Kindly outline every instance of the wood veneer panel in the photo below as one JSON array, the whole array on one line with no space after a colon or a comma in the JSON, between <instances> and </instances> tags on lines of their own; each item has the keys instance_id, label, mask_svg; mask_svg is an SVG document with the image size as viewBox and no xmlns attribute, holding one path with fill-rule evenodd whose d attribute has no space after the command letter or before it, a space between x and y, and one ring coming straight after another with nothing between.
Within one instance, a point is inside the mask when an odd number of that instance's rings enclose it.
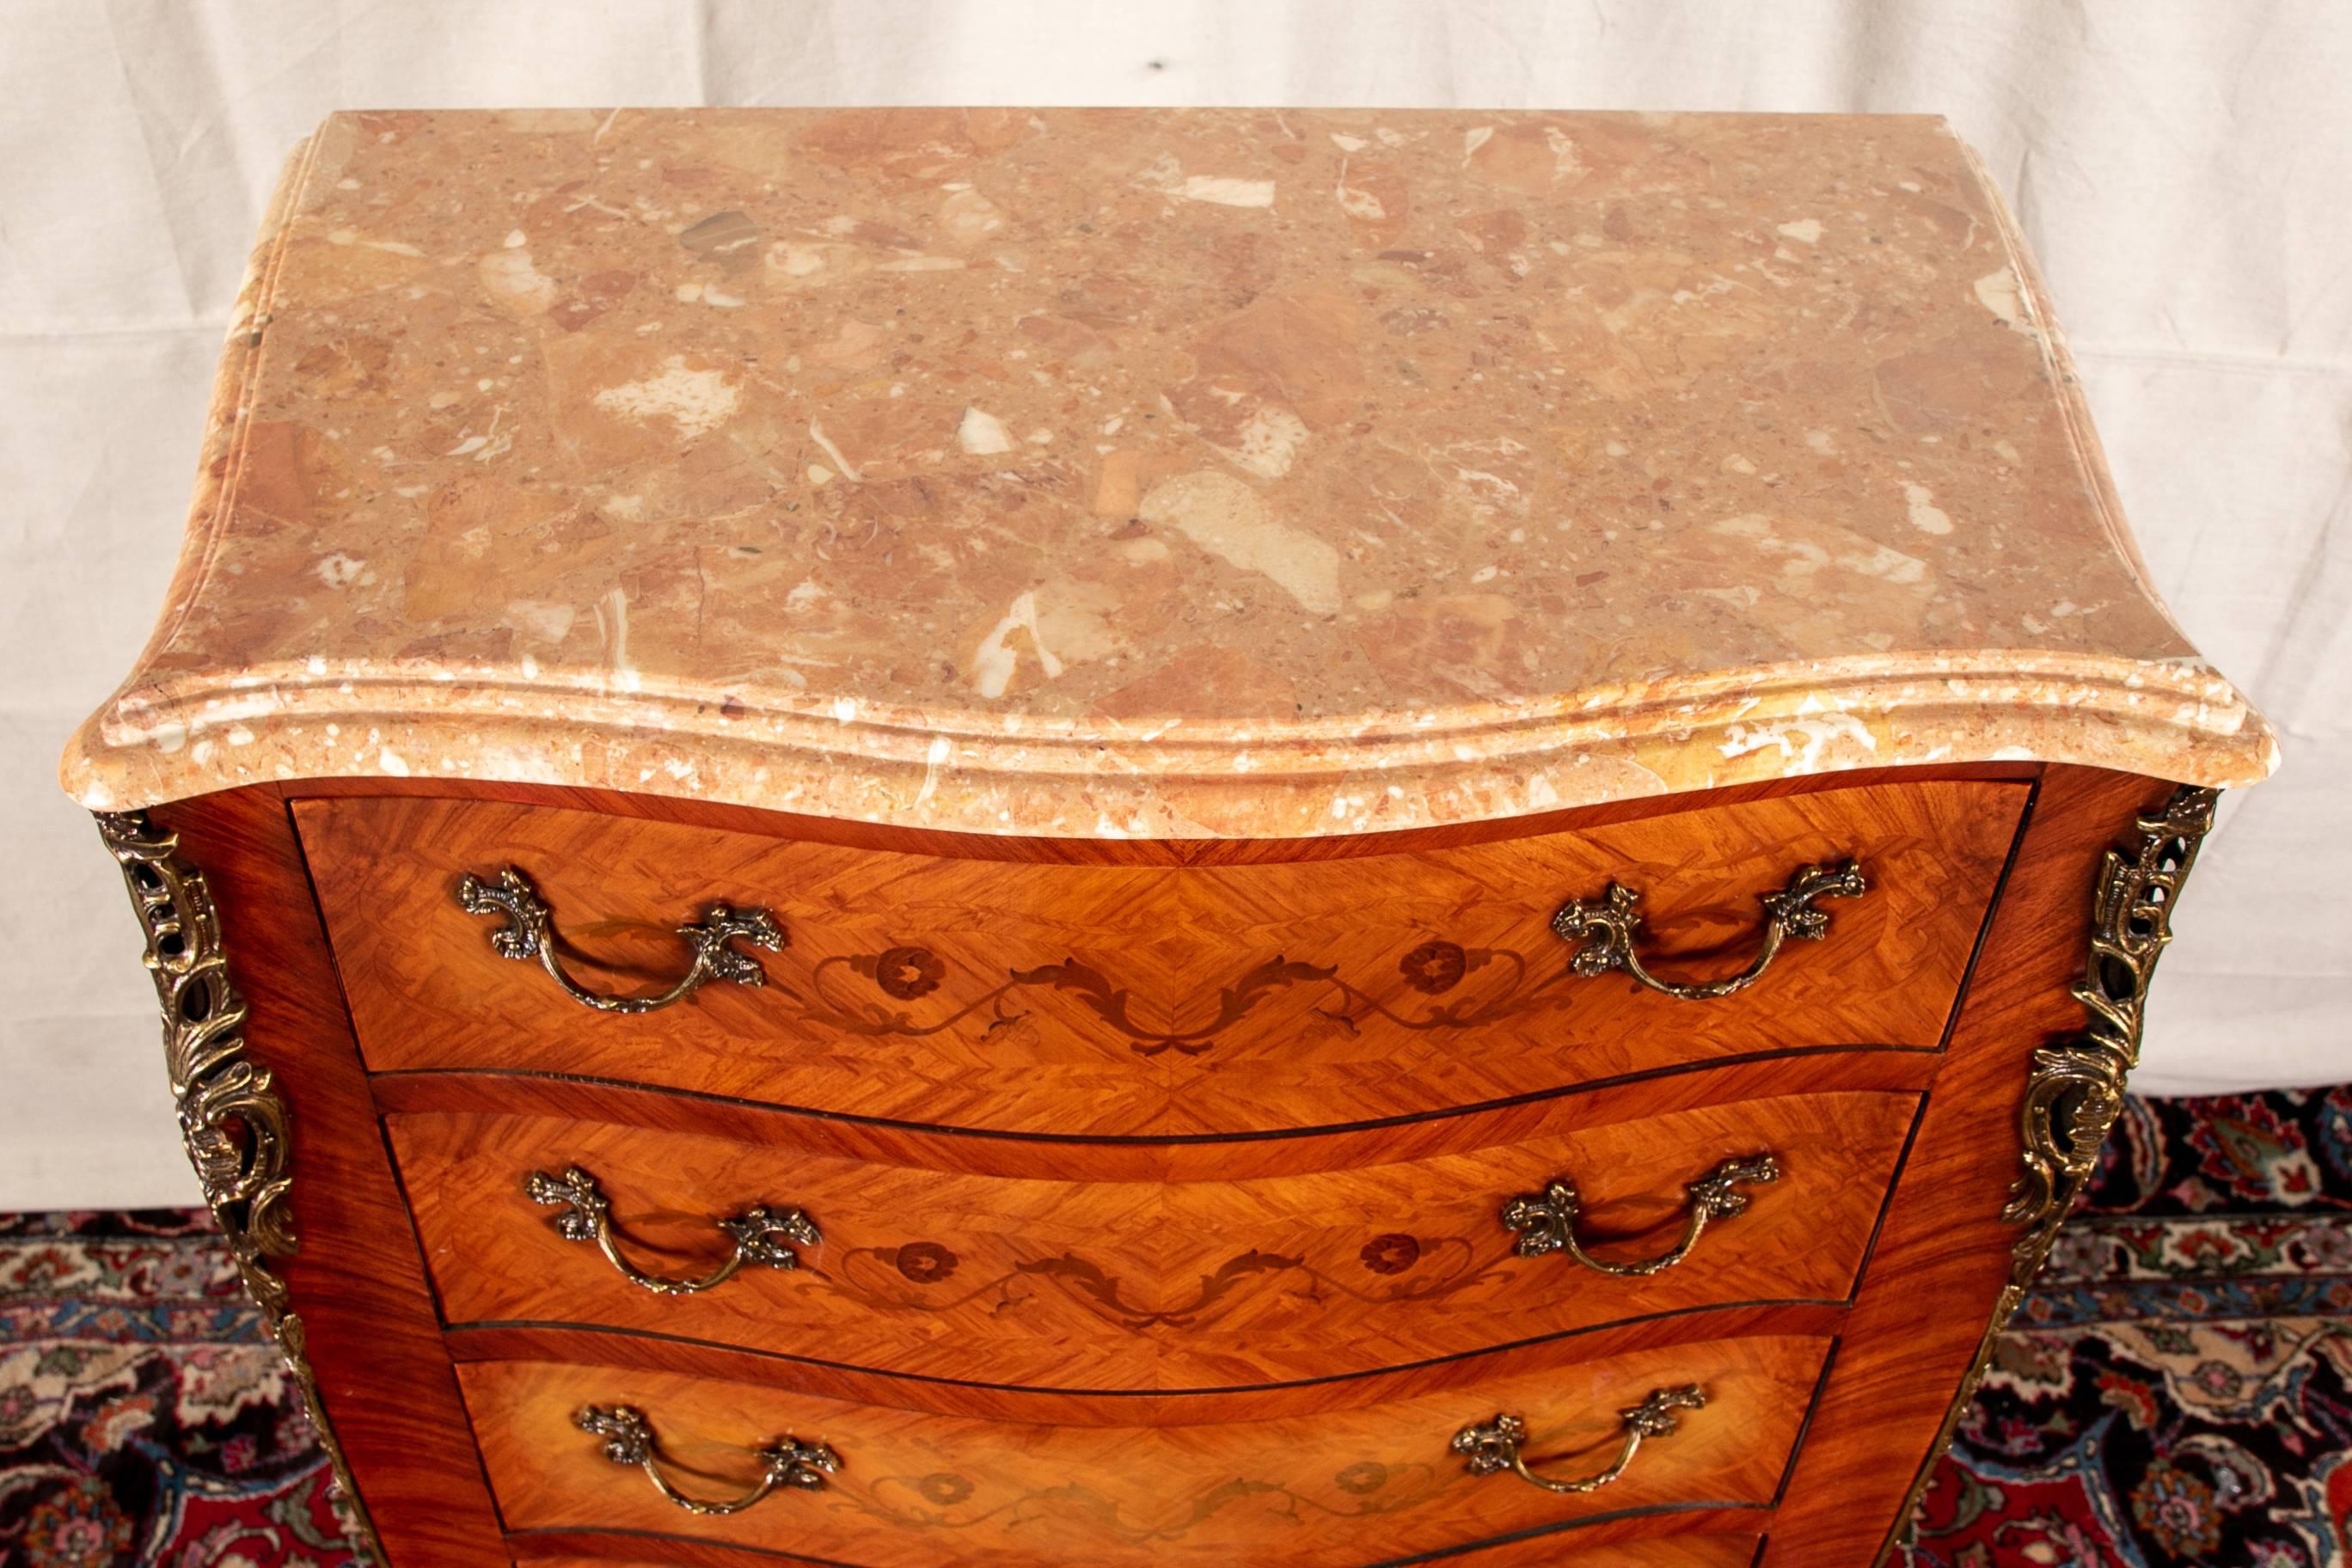
<instances>
[{"instance_id":1,"label":"wood veneer panel","mask_svg":"<svg viewBox=\"0 0 2352 1568\"><path fill-rule=\"evenodd\" d=\"M839 1112L976 1128L1106 1133L1227 1132L1339 1123L1455 1108L1647 1070L1807 1046L1937 1046L2025 795L2014 783L1946 781L1778 797L1558 834L1337 861L1192 868L1076 867L927 857L494 804L394 798L309 799L296 807L370 1067L379 1071L492 1066L648 1083ZM771 908L787 925L791 947L763 959L767 987L706 986L690 1003L638 1017L595 1014L569 1000L535 966L501 960L452 896L459 877L513 863L533 879L588 973L631 990L684 966L672 928L715 899ZM1616 974L1579 979L1548 922L1559 903L1622 882L1643 890L1650 952L1686 959L1693 973L1737 969L1756 935L1759 895L1780 888L1796 866L1858 855L1874 880L1870 895L1835 902L1827 941L1793 943L1757 986L1704 1005L1659 996Z\"/></svg>"},{"instance_id":2,"label":"wood veneer panel","mask_svg":"<svg viewBox=\"0 0 2352 1568\"><path fill-rule=\"evenodd\" d=\"M231 977L248 1003L247 1056L268 1071L289 1110L293 1178L289 1201L299 1252L278 1266L303 1324L323 1408L348 1457L393 1568L488 1568L509 1562L437 1325L421 1258L390 1168L289 820L275 792L254 789L158 809L153 817L181 836L182 854L205 872L221 921Z\"/></svg>"},{"instance_id":3,"label":"wood veneer panel","mask_svg":"<svg viewBox=\"0 0 2352 1568\"><path fill-rule=\"evenodd\" d=\"M921 1139L925 1161L939 1170L1129 1180L1227 1180L1385 1163L1539 1135L1567 1109L1577 1126L1601 1126L1685 1110L1807 1093L1918 1093L1935 1079L1941 1056L1932 1051L1839 1051L1811 1048L1693 1069L1673 1069L1479 1107L1341 1126L1207 1139L1205 1134L1139 1139L1068 1133L982 1133L792 1110L676 1090L524 1072L381 1072L368 1080L381 1112L453 1112L610 1121L760 1142L772 1137L839 1157L905 1163L908 1138Z\"/></svg>"},{"instance_id":4,"label":"wood veneer panel","mask_svg":"<svg viewBox=\"0 0 2352 1568\"><path fill-rule=\"evenodd\" d=\"M1629 1321L1565 1337L1465 1356L1441 1358L1368 1373L1245 1388L1186 1391L1034 1389L877 1372L810 1358L792 1358L665 1337L576 1327L516 1325L452 1328L445 1339L457 1362L539 1362L651 1372L956 1416L1055 1426L1185 1426L1365 1408L1402 1397L1452 1389L1483 1377L1742 1338L1776 1337L1836 1338L1847 1314L1840 1305L1729 1307Z\"/></svg>"},{"instance_id":5,"label":"wood veneer panel","mask_svg":"<svg viewBox=\"0 0 2352 1568\"><path fill-rule=\"evenodd\" d=\"M1601 1540L1630 1529L1655 1528L1650 1520L1590 1526L1569 1532L1546 1532L1528 1540L1436 1554L1418 1554L1408 1562L1444 1564L1445 1568L1750 1568L1762 1540L1756 1533L1694 1533L1682 1529L1689 1516L1676 1514L1668 1526L1676 1534ZM551 1531L510 1537L517 1562L537 1568L766 1568L781 1561L817 1561L673 1539L657 1542L619 1533Z\"/></svg>"},{"instance_id":6,"label":"wood veneer panel","mask_svg":"<svg viewBox=\"0 0 2352 1568\"><path fill-rule=\"evenodd\" d=\"M774 1140L840 1158L907 1163L910 1138L919 1142L925 1164L942 1171L1121 1181L1235 1179L1386 1163L1538 1136L1567 1113L1577 1127L1594 1127L1696 1109L1800 1094L1924 1091L1941 1058L1927 1052L1805 1050L1691 1070L1673 1070L1478 1108L1340 1127L1226 1137L1105 1137L943 1130L803 1111L686 1092L541 1075L478 1070L374 1075L369 1084L383 1114L450 1112L559 1117L758 1142Z\"/></svg>"},{"instance_id":7,"label":"wood veneer panel","mask_svg":"<svg viewBox=\"0 0 2352 1568\"><path fill-rule=\"evenodd\" d=\"M1844 1300L1849 1295L1918 1102L1911 1094L1785 1096L1592 1127L1559 1101L1536 1136L1381 1163L1230 1180L972 1174L938 1168L968 1140L906 1133L892 1162L834 1158L793 1140L813 1119L779 1117L758 1143L566 1118L455 1113L392 1115L386 1124L448 1321L601 1324L966 1381L1068 1388L1202 1388L1327 1377L1491 1348L1631 1318L1734 1302ZM704 1275L730 1252L716 1220L761 1205L805 1210L823 1230L793 1270L752 1268L703 1295L665 1298L631 1285L591 1246L563 1238L524 1190L523 1174L579 1166L595 1177L638 1267L684 1278ZM1748 1212L1713 1222L1684 1262L1651 1278L1607 1278L1561 1256L1520 1258L1498 1214L1507 1201L1566 1175L1583 1201L1578 1233L1615 1260L1655 1257L1675 1243L1689 1204L1685 1188L1726 1161L1760 1155L1777 1160L1780 1179L1743 1188ZM1007 1152L1059 1164L1058 1149L1017 1143Z\"/></svg>"},{"instance_id":8,"label":"wood veneer panel","mask_svg":"<svg viewBox=\"0 0 2352 1568\"><path fill-rule=\"evenodd\" d=\"M494 1522L444 1358L554 1356L636 1372L654 1367L974 1418L1023 1419L1051 1405L1055 1423L1178 1425L1231 1415L1230 1399L1266 1399L1297 1416L1451 1389L1469 1375L1455 1359L1377 1377L1201 1400L1182 1395L1031 1395L900 1379L625 1335L506 1329L464 1331L435 1344L416 1254L399 1211L380 1142L371 1144L357 1055L336 1007L316 924L300 911L300 867L272 791L259 789L184 803L154 814L212 875L236 976L253 1003L252 1055L275 1071L296 1118L295 1214L306 1251L284 1268L310 1336L326 1402L387 1540L394 1563L476 1563ZM2009 1233L1996 1217L2015 1158L2014 1116L2032 1046L2083 1021L2065 992L2078 973L2097 859L2164 791L2149 781L2077 769L2052 769L1981 960L1977 987L1960 1016L1862 1297L1850 1320L1834 1308L1743 1308L1638 1321L1483 1360L1516 1368L1537 1352L1584 1363L1645 1349L1679 1350L1707 1335L1840 1332L1845 1341L1764 1559L1769 1565L1868 1561L1936 1430L2006 1268ZM1474 1113L1242 1143L1029 1142L1079 1174L1092 1163L1160 1159L1213 1174L1291 1170L1302 1155L1335 1169L1460 1146L1462 1127L1490 1122L1520 1137L1541 1125L1551 1101L1538 1100ZM1675 1077L1634 1077L1569 1097L1599 1125L1659 1110L1812 1088L1917 1089L1939 1058L1835 1054L1750 1060ZM655 1123L729 1131L767 1127L783 1114L731 1100L629 1091L524 1076L425 1073L374 1080L388 1109L450 1110L478 1095L481 1109L603 1115L614 1096L663 1108ZM868 1157L905 1131L839 1117L806 1120L829 1147ZM1018 1139L962 1137L956 1169L991 1169ZM729 1562L729 1552L664 1540L656 1560ZM1671 815L1629 803L1574 819L1649 822ZM1788 781L1746 799L1812 798L1818 792ZM1049 865L1069 855L1119 854L1118 847L1057 845ZM578 1537L583 1557L606 1558L611 1536ZM695 823L704 810L660 802L657 815ZM1595 1545L1632 1524L1608 1523L1573 1536ZM560 1532L518 1538L551 1549L571 1537ZM1357 858L1352 844L1316 846L1343 861ZM1707 1525L1725 1516L1705 1510L1677 1520Z\"/></svg>"},{"instance_id":9,"label":"wood veneer panel","mask_svg":"<svg viewBox=\"0 0 2352 1568\"><path fill-rule=\"evenodd\" d=\"M1764 1568L1872 1563L1894 1527L1904 1498L1939 1429L2010 1269L2016 1231L1999 1218L2020 1165L2018 1117L2036 1047L2084 1026L2084 1009L2069 995L2086 958L2099 864L2106 849L2136 840L2135 817L2160 806L2170 790L2144 777L2053 766L2041 785L2010 878L1956 1023L1954 1035L1846 1332L1835 1372L1792 1478L1790 1504L1771 1529Z\"/></svg>"},{"instance_id":10,"label":"wood veneer panel","mask_svg":"<svg viewBox=\"0 0 2352 1568\"><path fill-rule=\"evenodd\" d=\"M557 1531L510 1535L508 1542L517 1563L537 1568L774 1568L779 1563L824 1564L822 1560L803 1555L726 1547L678 1539L621 1532Z\"/></svg>"},{"instance_id":11,"label":"wood veneer panel","mask_svg":"<svg viewBox=\"0 0 2352 1568\"><path fill-rule=\"evenodd\" d=\"M1771 1338L1721 1341L1481 1378L1454 1388L1317 1415L1133 1427L1023 1426L852 1405L769 1388L541 1363L478 1362L460 1370L493 1485L513 1530L653 1530L869 1564L1215 1563L1264 1559L1271 1544L1287 1564L1362 1564L1651 1508L1768 1504L1777 1490L1830 1347L1822 1340ZM663 1501L642 1479L615 1471L573 1419L587 1403L632 1405L648 1414L667 1454L716 1491L744 1477L744 1449L783 1434L833 1447L844 1463L823 1491L785 1496L732 1519L698 1519ZM1589 1497L1557 1497L1505 1476L1471 1478L1446 1447L1454 1432L1507 1409L1528 1419L1531 1457L1551 1470L1595 1469L1617 1447L1620 1411L1660 1387L1691 1383L1707 1391L1707 1408L1685 1415L1680 1433L1650 1444L1620 1482Z\"/></svg>"},{"instance_id":12,"label":"wood veneer panel","mask_svg":"<svg viewBox=\"0 0 2352 1568\"><path fill-rule=\"evenodd\" d=\"M1601 1546L1587 1546L1571 1534L1564 1538L1550 1536L1430 1559L1449 1568L1751 1568L1761 1541L1757 1534L1678 1533L1650 1538L1625 1540Z\"/></svg>"}]
</instances>

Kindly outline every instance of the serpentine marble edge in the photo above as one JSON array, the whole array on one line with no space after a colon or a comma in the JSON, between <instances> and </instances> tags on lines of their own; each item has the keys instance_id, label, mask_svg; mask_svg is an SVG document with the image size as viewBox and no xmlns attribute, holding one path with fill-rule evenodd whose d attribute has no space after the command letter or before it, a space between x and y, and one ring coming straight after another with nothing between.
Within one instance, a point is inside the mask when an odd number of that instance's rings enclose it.
<instances>
[{"instance_id":1,"label":"serpentine marble edge","mask_svg":"<svg viewBox=\"0 0 2352 1568\"><path fill-rule=\"evenodd\" d=\"M1441 112L982 110L338 113L295 153L262 229L221 369L187 540L166 609L132 676L72 742L63 781L86 806L121 810L257 781L379 774L585 784L945 829L1051 836L1311 836L1475 819L1797 773L1903 763L2042 758L2237 786L2274 765L2269 727L2184 638L2146 581L2029 258L1976 161L1937 119Z\"/></svg>"}]
</instances>

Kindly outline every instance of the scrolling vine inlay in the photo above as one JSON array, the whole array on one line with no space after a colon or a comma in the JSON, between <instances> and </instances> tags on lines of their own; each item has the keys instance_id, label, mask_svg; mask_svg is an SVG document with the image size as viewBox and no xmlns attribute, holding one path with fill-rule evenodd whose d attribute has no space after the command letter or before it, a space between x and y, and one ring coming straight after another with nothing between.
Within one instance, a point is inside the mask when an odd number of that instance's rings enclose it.
<instances>
[{"instance_id":1,"label":"scrolling vine inlay","mask_svg":"<svg viewBox=\"0 0 2352 1568\"><path fill-rule=\"evenodd\" d=\"M828 956L812 968L805 991L777 984L799 1005L801 1019L855 1035L920 1037L940 1034L984 1013L989 1032L1018 1022L1025 1016L1013 1002L1022 993L1043 990L1066 994L1121 1036L1136 1054L1202 1056L1214 1047L1220 1036L1277 994L1306 984L1328 986L1328 1002L1314 1011L1325 1022L1350 1034L1372 1016L1411 1031L1475 1028L1507 1017L1563 1008L1570 1004L1561 987L1571 973L1564 963L1540 974L1524 954L1508 949L1474 948L1431 937L1402 955L1386 995L1341 977L1337 967L1274 955L1214 990L1166 1002L1141 996L1098 968L1074 956L1035 968L1009 970L1005 980L929 1021L893 1003L915 1002L950 987L951 966L926 946L899 945L877 952ZM845 974L856 976L889 1000L851 992L842 982ZM1423 1006L1404 1000L1404 992L1433 999ZM1448 1001L1435 1002L1466 985L1475 989Z\"/></svg>"}]
</instances>

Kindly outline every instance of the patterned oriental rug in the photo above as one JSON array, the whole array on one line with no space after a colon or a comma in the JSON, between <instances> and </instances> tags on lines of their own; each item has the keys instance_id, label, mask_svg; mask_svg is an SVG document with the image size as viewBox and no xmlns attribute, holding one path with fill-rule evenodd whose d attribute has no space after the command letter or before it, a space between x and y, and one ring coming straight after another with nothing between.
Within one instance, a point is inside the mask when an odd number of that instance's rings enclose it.
<instances>
[{"instance_id":1,"label":"patterned oriental rug","mask_svg":"<svg viewBox=\"0 0 2352 1568\"><path fill-rule=\"evenodd\" d=\"M2084 1209L2069 1223L1927 1493L1898 1568L2333 1568L2352 1563L2352 1085L2332 1089L2128 1104ZM187 1212L0 1215L0 1568L356 1568L327 1496L328 1472L290 1385L206 1218Z\"/></svg>"},{"instance_id":2,"label":"patterned oriental rug","mask_svg":"<svg viewBox=\"0 0 2352 1568\"><path fill-rule=\"evenodd\" d=\"M2338 1568L2352 1563L2352 1084L2326 1089L2174 1100L2130 1100L2103 1152L2101 1170L1997 1350L1987 1376L1915 1519L1916 1542L1894 1560L1904 1568L2007 1568L2012 1564L2160 1568Z\"/></svg>"}]
</instances>

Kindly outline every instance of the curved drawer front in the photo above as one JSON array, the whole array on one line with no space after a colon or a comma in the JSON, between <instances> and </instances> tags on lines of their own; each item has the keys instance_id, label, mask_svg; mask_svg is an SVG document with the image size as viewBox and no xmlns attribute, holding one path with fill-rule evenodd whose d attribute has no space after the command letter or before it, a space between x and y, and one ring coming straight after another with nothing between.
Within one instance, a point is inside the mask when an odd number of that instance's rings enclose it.
<instances>
[{"instance_id":1,"label":"curved drawer front","mask_svg":"<svg viewBox=\"0 0 2352 1568\"><path fill-rule=\"evenodd\" d=\"M1948 781L1824 791L1620 822L1583 831L1382 855L1235 866L1087 866L915 855L494 803L331 798L298 803L298 818L368 1064L376 1071L488 1066L645 1083L861 1116L952 1127L1072 1133L1209 1133L1329 1125L1460 1108L1636 1073L1799 1047L1937 1046L2020 814L2022 784ZM1693 999L1654 988L1743 974L1769 949L1761 977L1732 994ZM589 1001L614 997L657 1011L602 1011ZM1570 902L1581 911L1565 938L1553 922ZM1836 876L1853 859L1866 890Z\"/></svg>"},{"instance_id":2,"label":"curved drawer front","mask_svg":"<svg viewBox=\"0 0 2352 1568\"><path fill-rule=\"evenodd\" d=\"M1576 1531L1564 1536L1549 1534L1505 1545L1448 1553L1441 1560L1445 1568L1752 1568L1762 1539L1755 1533L1681 1534L1619 1540L1591 1546L1576 1544ZM533 1568L675 1568L677 1561L644 1555L646 1543L617 1535L601 1542L591 1532L585 1543L565 1537L572 1550L603 1549L610 1553L593 1557L542 1554L535 1549L539 1537L516 1538L517 1562ZM740 1564L742 1568L772 1568L774 1557L754 1552L698 1546L711 1563Z\"/></svg>"},{"instance_id":3,"label":"curved drawer front","mask_svg":"<svg viewBox=\"0 0 2352 1568\"><path fill-rule=\"evenodd\" d=\"M828 1153L804 1119L780 1117L759 1145L639 1127L535 1117L410 1112L386 1121L448 1321L587 1324L651 1332L898 1373L1014 1386L1134 1389L1231 1388L1364 1373L1618 1321L1734 1303L1847 1300L1917 1103L1908 1093L1853 1092L1775 1098L1585 1128L1557 1106L1548 1129L1484 1147L1499 1117L1420 1130L1455 1147L1410 1161L1318 1171L1318 1137L1248 1152L1296 1162L1297 1173L1234 1180L1154 1178L1159 1151L1128 1151L1112 1180L1023 1174L1083 1161L1068 1147L899 1134L889 1163ZM743 1215L766 1214L769 1251L746 1250ZM1214 1166L1212 1150L1192 1148L1188 1163Z\"/></svg>"},{"instance_id":4,"label":"curved drawer front","mask_svg":"<svg viewBox=\"0 0 2352 1568\"><path fill-rule=\"evenodd\" d=\"M1444 1568L1753 1568L1763 1538L1752 1532L1732 1533L1675 1534L1619 1541L1591 1547L1578 1545L1573 1532L1564 1538L1548 1537L1448 1555L1442 1560Z\"/></svg>"},{"instance_id":5,"label":"curved drawer front","mask_svg":"<svg viewBox=\"0 0 2352 1568\"><path fill-rule=\"evenodd\" d=\"M1576 1523L1644 1510L1768 1506L1780 1483L1816 1389L1830 1342L1805 1338L1756 1338L1696 1343L1482 1378L1448 1390L1346 1405L1348 1387L1314 1414L1255 1415L1245 1398L1220 1396L1214 1420L1045 1426L868 1405L665 1373L532 1362L464 1363L458 1373L491 1487L510 1531L656 1531L878 1568L1068 1563L1369 1564L1554 1528L1566 1552ZM690 1511L658 1490L656 1477L683 1498L709 1505L768 1494L725 1517ZM1580 1494L1555 1493L1506 1468L1514 1451L1532 1476L1561 1485L1604 1483Z\"/></svg>"}]
</instances>

